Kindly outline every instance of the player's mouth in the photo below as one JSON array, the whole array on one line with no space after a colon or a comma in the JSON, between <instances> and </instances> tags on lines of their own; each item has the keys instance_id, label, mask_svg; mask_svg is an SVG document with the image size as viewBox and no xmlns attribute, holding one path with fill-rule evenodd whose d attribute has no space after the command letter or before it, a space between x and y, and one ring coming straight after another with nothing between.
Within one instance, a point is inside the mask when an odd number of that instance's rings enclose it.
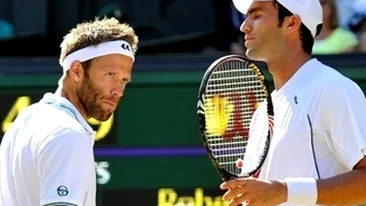
<instances>
[{"instance_id":1,"label":"player's mouth","mask_svg":"<svg viewBox=\"0 0 366 206\"><path fill-rule=\"evenodd\" d=\"M114 102L109 100L105 100L102 102L112 108L115 108L117 104L117 103Z\"/></svg>"},{"instance_id":2,"label":"player's mouth","mask_svg":"<svg viewBox=\"0 0 366 206\"><path fill-rule=\"evenodd\" d=\"M253 40L256 38L245 38L245 40L244 44L246 48L250 48L250 43L254 41Z\"/></svg>"},{"instance_id":3,"label":"player's mouth","mask_svg":"<svg viewBox=\"0 0 366 206\"><path fill-rule=\"evenodd\" d=\"M251 37L245 36L245 42L250 42L248 41L254 40L254 37Z\"/></svg>"}]
</instances>

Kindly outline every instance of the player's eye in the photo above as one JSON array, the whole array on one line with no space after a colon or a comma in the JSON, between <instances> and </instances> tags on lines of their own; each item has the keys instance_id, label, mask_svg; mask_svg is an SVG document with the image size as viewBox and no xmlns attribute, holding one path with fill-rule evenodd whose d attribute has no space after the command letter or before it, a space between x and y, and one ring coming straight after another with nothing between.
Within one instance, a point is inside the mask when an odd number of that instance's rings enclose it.
<instances>
[{"instance_id":1,"label":"player's eye","mask_svg":"<svg viewBox=\"0 0 366 206\"><path fill-rule=\"evenodd\" d=\"M122 81L123 85L127 85L130 81L129 79L125 78L123 78Z\"/></svg>"},{"instance_id":2,"label":"player's eye","mask_svg":"<svg viewBox=\"0 0 366 206\"><path fill-rule=\"evenodd\" d=\"M107 72L105 75L108 77L113 78L115 75L115 73L111 72Z\"/></svg>"},{"instance_id":3,"label":"player's eye","mask_svg":"<svg viewBox=\"0 0 366 206\"><path fill-rule=\"evenodd\" d=\"M253 14L252 18L255 19L261 18L260 17L261 15L257 13Z\"/></svg>"}]
</instances>

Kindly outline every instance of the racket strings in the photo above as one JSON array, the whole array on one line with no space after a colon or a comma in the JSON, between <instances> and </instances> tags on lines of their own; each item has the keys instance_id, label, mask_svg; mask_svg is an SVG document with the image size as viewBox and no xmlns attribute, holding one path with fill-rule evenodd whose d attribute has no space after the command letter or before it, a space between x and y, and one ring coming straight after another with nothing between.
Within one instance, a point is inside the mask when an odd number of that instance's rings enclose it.
<instances>
[{"instance_id":1,"label":"racket strings","mask_svg":"<svg viewBox=\"0 0 366 206\"><path fill-rule=\"evenodd\" d=\"M205 108L207 139L208 144L213 154L222 167L234 174L241 174L243 169L247 170L254 169L253 165L258 164L258 156L262 146L265 142L258 142L257 145L250 148L252 155L245 155L249 139L249 127L251 132L259 130L258 127L263 126L263 123L256 123L259 119L263 119L262 115L252 119L254 111L258 108L259 104L267 99L267 93L265 92L263 83L254 66L245 62L232 60L223 63L212 72L207 84L205 96ZM264 133L269 130L264 129L260 129ZM253 163L247 164L243 164L245 161ZM256 135L260 134L257 131ZM244 162L242 160L244 157Z\"/></svg>"}]
</instances>

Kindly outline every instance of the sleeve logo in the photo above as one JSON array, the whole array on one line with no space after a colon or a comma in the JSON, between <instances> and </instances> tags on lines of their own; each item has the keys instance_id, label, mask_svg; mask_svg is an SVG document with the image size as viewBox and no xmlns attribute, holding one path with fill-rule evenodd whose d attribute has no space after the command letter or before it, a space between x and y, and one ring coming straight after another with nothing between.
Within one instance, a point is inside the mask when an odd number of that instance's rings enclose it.
<instances>
[{"instance_id":1,"label":"sleeve logo","mask_svg":"<svg viewBox=\"0 0 366 206\"><path fill-rule=\"evenodd\" d=\"M59 196L67 196L69 192L67 187L63 185L62 185L57 188L57 192Z\"/></svg>"}]
</instances>

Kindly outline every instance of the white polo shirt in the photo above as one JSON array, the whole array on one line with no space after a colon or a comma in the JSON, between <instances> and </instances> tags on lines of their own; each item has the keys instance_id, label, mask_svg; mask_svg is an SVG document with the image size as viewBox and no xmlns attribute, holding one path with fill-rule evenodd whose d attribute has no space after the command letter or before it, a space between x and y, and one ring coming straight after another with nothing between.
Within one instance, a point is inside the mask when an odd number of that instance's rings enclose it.
<instances>
[{"instance_id":1,"label":"white polo shirt","mask_svg":"<svg viewBox=\"0 0 366 206\"><path fill-rule=\"evenodd\" d=\"M95 201L96 193L96 183L95 164L93 151L94 139L94 131L83 118L76 108L66 99L54 94L47 93L40 102L32 105L19 114L14 122L4 136L0 148L0 206L20 206L59 205L66 206L70 205L85 206L92 206L96 205Z\"/></svg>"},{"instance_id":2,"label":"white polo shirt","mask_svg":"<svg viewBox=\"0 0 366 206\"><path fill-rule=\"evenodd\" d=\"M313 142L315 155L320 178L325 178L337 175L352 170L356 163L366 155L366 101L362 90L352 81L335 70L323 64L316 59L312 59L302 66L288 82L280 89L272 93L274 108L274 131L267 158L261 170L259 178L267 180L282 180L287 177L312 177L318 179L312 148L311 127L313 134ZM288 206L291 204L282 204Z\"/></svg>"}]
</instances>

